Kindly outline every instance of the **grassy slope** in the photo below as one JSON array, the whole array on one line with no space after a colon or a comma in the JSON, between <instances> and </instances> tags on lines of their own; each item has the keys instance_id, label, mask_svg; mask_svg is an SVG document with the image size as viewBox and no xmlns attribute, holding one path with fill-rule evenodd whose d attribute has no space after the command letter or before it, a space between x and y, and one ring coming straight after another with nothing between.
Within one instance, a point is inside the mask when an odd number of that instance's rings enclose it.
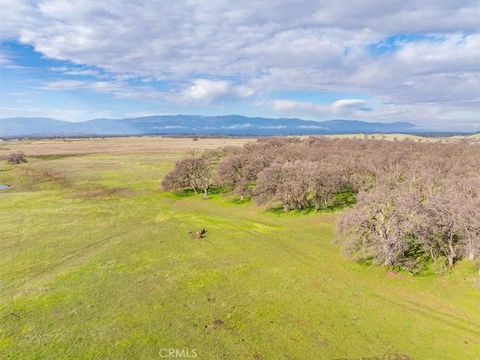
<instances>
[{"instance_id":1,"label":"grassy slope","mask_svg":"<svg viewBox=\"0 0 480 360\"><path fill-rule=\"evenodd\" d=\"M475 139L480 139L480 133L476 133L476 134L470 136Z\"/></svg>"},{"instance_id":2,"label":"grassy slope","mask_svg":"<svg viewBox=\"0 0 480 360\"><path fill-rule=\"evenodd\" d=\"M396 353L415 359L474 359L480 356L480 292L471 285L476 273L471 265L463 264L450 276L416 278L391 274L380 268L360 266L345 259L332 239L335 214L281 215L265 211L249 203L237 206L218 194L208 201L193 197L179 197L159 192L159 180L182 154L180 150L170 153L166 150L159 153L147 152L104 154L33 160L15 169L4 165L0 167L0 182L13 184L15 189L0 193L0 359L60 358L105 358L110 359L157 358L160 348L196 348L200 359L314 359L355 358ZM206 240L191 240L186 232L204 226L209 230Z\"/></svg>"},{"instance_id":3,"label":"grassy slope","mask_svg":"<svg viewBox=\"0 0 480 360\"><path fill-rule=\"evenodd\" d=\"M351 138L362 139L366 138L371 139L394 140L402 141L429 142L437 142L450 143L463 142L466 140L478 140L479 136L475 135L460 136L460 135L451 136L433 137L429 137L420 135L406 134L383 134L378 133L374 134L353 134L331 135L327 135L327 137L334 138Z\"/></svg>"}]
</instances>

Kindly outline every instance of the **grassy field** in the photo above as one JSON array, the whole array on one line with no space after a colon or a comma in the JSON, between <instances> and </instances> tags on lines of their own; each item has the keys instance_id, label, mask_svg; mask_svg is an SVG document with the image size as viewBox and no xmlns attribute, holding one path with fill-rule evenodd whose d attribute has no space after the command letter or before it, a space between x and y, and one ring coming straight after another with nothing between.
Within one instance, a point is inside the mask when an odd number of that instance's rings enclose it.
<instances>
[{"instance_id":1,"label":"grassy field","mask_svg":"<svg viewBox=\"0 0 480 360\"><path fill-rule=\"evenodd\" d=\"M479 140L479 134L469 135L463 136L459 135L451 136L447 136L431 137L419 135L407 134L344 134L339 135L327 135L327 137L332 138L337 138L366 139L364 138L372 139L376 139L394 141L403 141L426 142L432 142L455 143L464 142L466 141L475 142Z\"/></svg>"},{"instance_id":2,"label":"grassy field","mask_svg":"<svg viewBox=\"0 0 480 360\"><path fill-rule=\"evenodd\" d=\"M13 150L25 150L30 162L19 166L0 165L0 184L10 184L13 188L0 192L0 359L161 359L162 349L194 349L198 359L395 359L394 354L400 359L480 359L480 291L473 286L478 273L472 264L462 263L449 275L416 277L388 272L384 268L363 266L349 261L334 240L335 213L281 214L263 209L250 202L237 204L226 195L217 194L208 200L193 196L166 194L159 189L162 177L187 151L247 142L241 139L212 139L193 142L189 139L133 138L127 139L13 142L0 144L0 157ZM203 240L190 239L188 232L202 227L209 231Z\"/></svg>"}]
</instances>

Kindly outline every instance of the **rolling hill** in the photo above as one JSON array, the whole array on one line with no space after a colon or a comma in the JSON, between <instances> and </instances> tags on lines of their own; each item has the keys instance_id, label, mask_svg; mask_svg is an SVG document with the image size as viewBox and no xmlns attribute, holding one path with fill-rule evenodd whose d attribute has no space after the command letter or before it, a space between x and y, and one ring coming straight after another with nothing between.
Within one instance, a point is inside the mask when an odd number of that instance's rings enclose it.
<instances>
[{"instance_id":1,"label":"rolling hill","mask_svg":"<svg viewBox=\"0 0 480 360\"><path fill-rule=\"evenodd\" d=\"M175 115L158 116L118 119L95 119L82 122L69 122L46 118L8 118L0 119L0 136L5 137L40 136L68 136L93 135L97 136L128 135L230 135L234 136L247 135L253 136L282 135L335 134L350 133L411 133L418 132L416 125L406 122L383 123L352 120L333 120L319 122L294 118L288 119L282 118L278 119L255 117L247 117L235 115L219 116Z\"/></svg>"}]
</instances>

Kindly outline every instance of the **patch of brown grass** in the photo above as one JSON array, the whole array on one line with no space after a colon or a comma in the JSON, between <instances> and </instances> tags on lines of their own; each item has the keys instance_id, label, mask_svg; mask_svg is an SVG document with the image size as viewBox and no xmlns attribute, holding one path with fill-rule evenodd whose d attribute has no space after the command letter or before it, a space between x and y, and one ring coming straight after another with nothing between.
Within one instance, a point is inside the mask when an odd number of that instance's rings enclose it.
<instances>
[{"instance_id":1,"label":"patch of brown grass","mask_svg":"<svg viewBox=\"0 0 480 360\"><path fill-rule=\"evenodd\" d=\"M155 137L139 137L95 139L55 139L11 141L8 145L9 149L4 148L0 148L0 158L6 158L10 150L23 151L29 156L37 157L40 156L60 156L103 153L171 153L186 152L194 150L201 151L209 149L213 149L224 146L240 146L246 143L255 140L246 138L203 138L198 141L191 141L191 138L177 138Z\"/></svg>"}]
</instances>

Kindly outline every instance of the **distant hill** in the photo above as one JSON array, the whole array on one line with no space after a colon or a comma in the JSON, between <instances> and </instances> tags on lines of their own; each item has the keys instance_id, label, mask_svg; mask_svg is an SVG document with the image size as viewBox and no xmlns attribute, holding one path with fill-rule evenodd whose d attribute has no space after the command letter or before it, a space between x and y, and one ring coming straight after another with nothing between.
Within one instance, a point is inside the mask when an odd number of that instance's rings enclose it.
<instances>
[{"instance_id":1,"label":"distant hill","mask_svg":"<svg viewBox=\"0 0 480 360\"><path fill-rule=\"evenodd\" d=\"M472 135L471 136L471 137L476 139L480 139L480 133L476 133Z\"/></svg>"},{"instance_id":2,"label":"distant hill","mask_svg":"<svg viewBox=\"0 0 480 360\"><path fill-rule=\"evenodd\" d=\"M256 117L247 117L235 115L219 116L177 115L164 115L158 116L118 119L97 119L81 122L68 122L45 118L10 118L0 119L0 137L45 136L73 136L154 135L229 135L234 136L301 135L324 134L366 133L414 133L418 131L416 125L406 122L383 123L352 120L333 120L320 122L293 118L289 119L281 118L277 119Z\"/></svg>"}]
</instances>

